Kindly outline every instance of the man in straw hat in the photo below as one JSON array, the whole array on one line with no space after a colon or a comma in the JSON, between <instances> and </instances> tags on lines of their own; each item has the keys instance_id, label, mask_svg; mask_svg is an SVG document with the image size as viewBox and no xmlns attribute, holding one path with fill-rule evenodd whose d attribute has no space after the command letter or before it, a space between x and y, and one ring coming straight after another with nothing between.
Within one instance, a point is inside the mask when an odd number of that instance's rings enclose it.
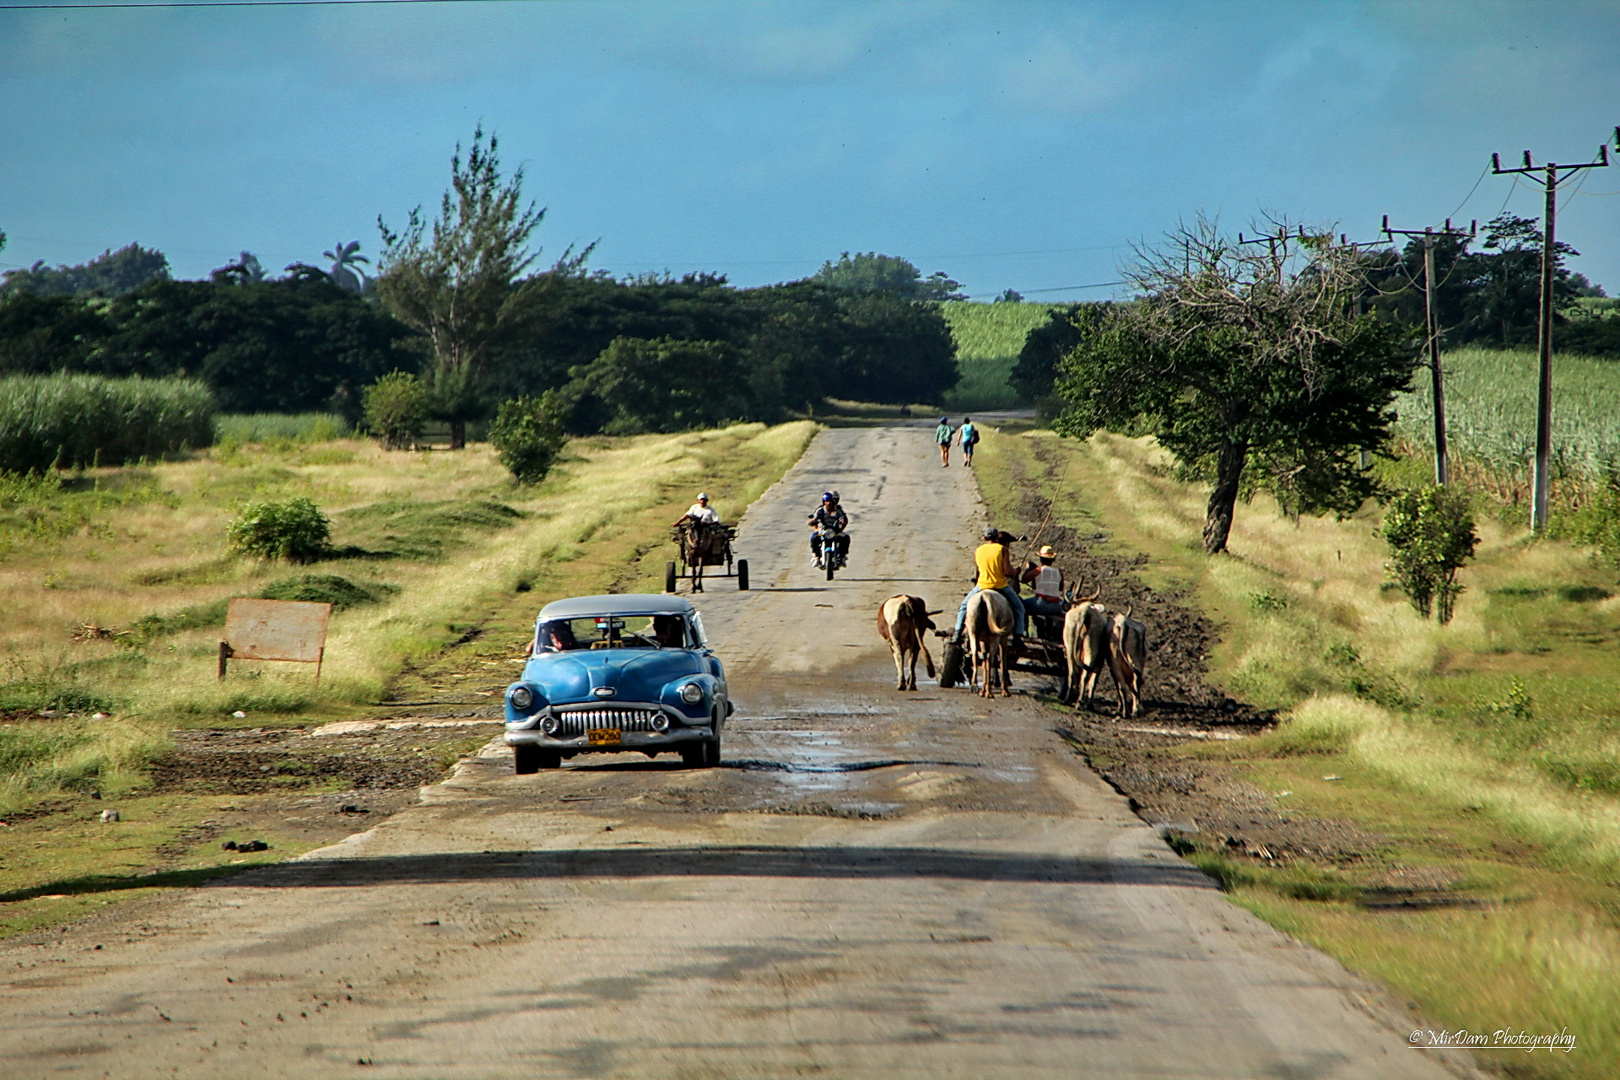
<instances>
[{"instance_id":1,"label":"man in straw hat","mask_svg":"<svg viewBox=\"0 0 1620 1080\"><path fill-rule=\"evenodd\" d=\"M1065 614L1062 600L1065 583L1063 572L1055 565L1056 552L1049 544L1039 548L1038 563L1027 563L1019 576L1019 582L1032 585L1034 595L1025 604L1026 610L1033 615L1061 618Z\"/></svg>"}]
</instances>

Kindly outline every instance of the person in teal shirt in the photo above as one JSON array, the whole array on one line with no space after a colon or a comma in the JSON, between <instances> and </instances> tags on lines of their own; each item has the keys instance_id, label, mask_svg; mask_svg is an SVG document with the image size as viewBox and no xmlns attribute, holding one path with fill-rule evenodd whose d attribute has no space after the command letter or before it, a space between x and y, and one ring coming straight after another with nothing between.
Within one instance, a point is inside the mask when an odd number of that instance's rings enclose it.
<instances>
[{"instance_id":1,"label":"person in teal shirt","mask_svg":"<svg viewBox=\"0 0 1620 1080\"><path fill-rule=\"evenodd\" d=\"M936 442L940 450L942 467L948 467L949 450L955 431L950 425L948 417L942 417L940 422L936 429Z\"/></svg>"},{"instance_id":2,"label":"person in teal shirt","mask_svg":"<svg viewBox=\"0 0 1620 1080\"><path fill-rule=\"evenodd\" d=\"M960 430L960 442L966 467L971 467L974 449L979 438L979 434L970 417L964 417L964 422Z\"/></svg>"}]
</instances>

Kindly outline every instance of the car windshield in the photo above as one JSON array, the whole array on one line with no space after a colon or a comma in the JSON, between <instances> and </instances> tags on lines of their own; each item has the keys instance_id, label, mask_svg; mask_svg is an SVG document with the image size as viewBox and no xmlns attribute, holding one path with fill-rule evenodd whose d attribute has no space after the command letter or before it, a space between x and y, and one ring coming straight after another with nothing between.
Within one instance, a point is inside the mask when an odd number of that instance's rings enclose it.
<instances>
[{"instance_id":1,"label":"car windshield","mask_svg":"<svg viewBox=\"0 0 1620 1080\"><path fill-rule=\"evenodd\" d=\"M538 624L535 642L535 652L615 648L688 648L688 633L684 618L678 615L661 614L656 615L606 616L589 616L545 621Z\"/></svg>"}]
</instances>

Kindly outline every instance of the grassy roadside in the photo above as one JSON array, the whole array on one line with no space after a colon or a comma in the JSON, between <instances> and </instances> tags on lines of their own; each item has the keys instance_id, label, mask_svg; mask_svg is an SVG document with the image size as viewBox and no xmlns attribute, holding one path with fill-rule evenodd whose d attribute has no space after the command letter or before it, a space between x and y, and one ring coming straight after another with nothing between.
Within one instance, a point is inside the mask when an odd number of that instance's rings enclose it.
<instances>
[{"instance_id":1,"label":"grassy roadside","mask_svg":"<svg viewBox=\"0 0 1620 1080\"><path fill-rule=\"evenodd\" d=\"M802 422L671 435L576 440L544 485L516 488L484 446L457 453L385 453L359 441L236 443L194 460L104 472L46 493L0 525L20 540L0 561L0 597L14 616L0 635L0 936L61 923L111 901L228 868L295 854L322 841L260 813L251 835L271 843L271 854L245 858L219 849L220 827L250 805L273 808L344 785L338 779L278 773L271 795L245 796L154 787L148 767L180 730L302 730L330 720L389 714L378 701L497 693L510 677L538 607L559 596L609 591L660 591L671 523L703 487L730 521L798 459L817 427ZM239 663L223 683L215 678L214 656L225 599L308 574L361 586L371 599L333 615L320 689L312 688L309 671ZM243 499L309 493L333 519L336 557L305 568L273 567L233 558L224 551L223 524ZM402 750L431 767L454 759L462 735ZM71 528L39 530L53 515L74 521ZM103 809L118 809L119 823L102 824Z\"/></svg>"},{"instance_id":2,"label":"grassy roadside","mask_svg":"<svg viewBox=\"0 0 1620 1080\"><path fill-rule=\"evenodd\" d=\"M1138 575L1156 588L1184 592L1219 624L1222 638L1210 657L1213 679L1232 695L1285 713L1282 725L1260 738L1181 745L1161 753L1219 763L1271 795L1283 815L1348 822L1378 839L1374 851L1352 861L1250 858L1196 832L1177 839L1179 850L1223 882L1236 902L1411 998L1423 1012L1452 1028L1574 1034L1575 1052L1480 1055L1509 1075L1606 1077L1620 1074L1620 999L1612 973L1620 959L1620 787L1613 779L1620 764L1620 598L1615 580L1577 547L1528 540L1521 531L1489 519L1452 626L1420 621L1401 596L1384 588L1375 508L1349 521L1283 519L1266 499L1239 508L1229 556L1210 560L1197 547L1205 492L1176 481L1152 443L1102 434L1083 444L1036 431L986 438L977 455L984 492L999 517L1016 518L1014 475L1034 480L1055 503L1054 518L1086 535L1106 533L1095 551L1149 556ZM1424 902L1387 906L1376 902L1392 881L1424 882Z\"/></svg>"}]
</instances>

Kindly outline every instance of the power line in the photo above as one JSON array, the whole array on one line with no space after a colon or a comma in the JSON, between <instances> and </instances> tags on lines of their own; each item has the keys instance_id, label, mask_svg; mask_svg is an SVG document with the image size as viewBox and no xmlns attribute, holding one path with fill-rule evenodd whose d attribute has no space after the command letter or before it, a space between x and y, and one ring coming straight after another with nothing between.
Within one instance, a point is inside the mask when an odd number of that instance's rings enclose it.
<instances>
[{"instance_id":1,"label":"power line","mask_svg":"<svg viewBox=\"0 0 1620 1080\"><path fill-rule=\"evenodd\" d=\"M214 8L298 6L343 6L405 4L441 4L537 2L540 0L193 0L152 0L152 2L116 2L0 4L0 10L80 10Z\"/></svg>"}]
</instances>

